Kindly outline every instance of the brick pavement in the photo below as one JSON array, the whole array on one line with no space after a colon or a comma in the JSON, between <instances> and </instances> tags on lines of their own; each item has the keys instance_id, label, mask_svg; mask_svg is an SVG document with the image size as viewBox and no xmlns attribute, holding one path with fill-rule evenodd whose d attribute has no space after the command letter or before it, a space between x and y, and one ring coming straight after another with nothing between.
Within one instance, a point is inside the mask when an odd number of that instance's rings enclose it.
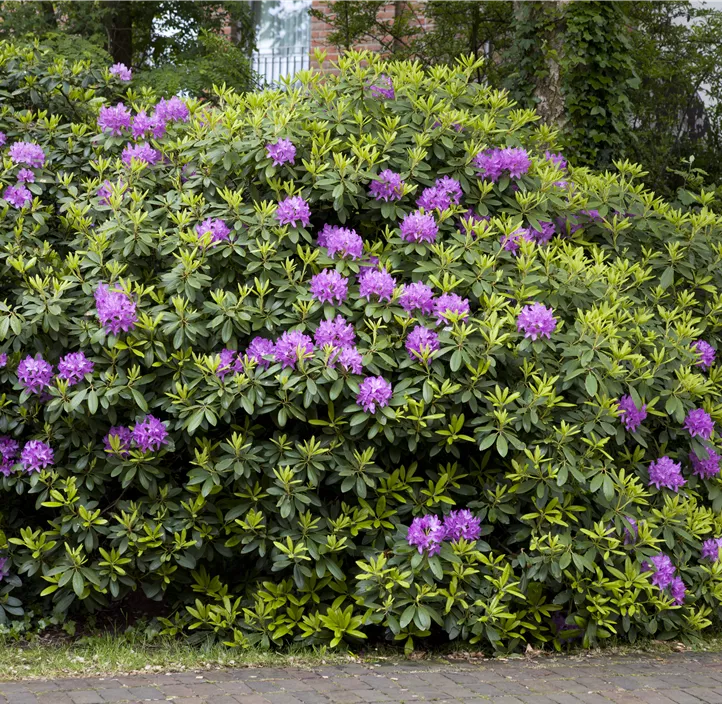
<instances>
[{"instance_id":1,"label":"brick pavement","mask_svg":"<svg viewBox=\"0 0 722 704\"><path fill-rule=\"evenodd\" d=\"M102 704L106 702L124 704L152 701L171 701L177 704L341 704L385 702L399 703L429 702L456 704L722 704L722 653L678 653L668 655L586 656L499 660L472 663L437 661L402 661L395 663L325 666L308 669L254 668L172 674L125 676L85 679L28 680L0 683L0 704Z\"/></svg>"}]
</instances>

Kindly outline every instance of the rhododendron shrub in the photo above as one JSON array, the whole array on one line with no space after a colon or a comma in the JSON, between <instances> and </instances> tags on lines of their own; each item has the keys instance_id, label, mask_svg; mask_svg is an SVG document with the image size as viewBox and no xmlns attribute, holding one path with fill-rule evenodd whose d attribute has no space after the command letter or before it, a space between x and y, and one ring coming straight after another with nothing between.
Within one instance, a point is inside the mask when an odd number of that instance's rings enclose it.
<instances>
[{"instance_id":1,"label":"rhododendron shrub","mask_svg":"<svg viewBox=\"0 0 722 704\"><path fill-rule=\"evenodd\" d=\"M520 110L503 94L473 82L474 61L430 70L353 54L341 60L338 74L303 72L285 90L239 95L219 90L216 105L179 99L162 103L128 92L119 75L102 73L121 93L92 100L76 124L0 113L2 164L0 194L22 182L36 196L21 208L0 201L0 469L3 578L3 615L13 617L24 607L77 615L120 602L137 589L165 606L164 631L216 636L236 645L333 644L369 638L414 643L441 635L500 652L565 641L690 635L721 622L722 482L720 472L722 269L721 225L705 194L684 208L661 201L636 182L641 169L625 162L603 176L569 166L562 148L531 111Z\"/></svg>"}]
</instances>

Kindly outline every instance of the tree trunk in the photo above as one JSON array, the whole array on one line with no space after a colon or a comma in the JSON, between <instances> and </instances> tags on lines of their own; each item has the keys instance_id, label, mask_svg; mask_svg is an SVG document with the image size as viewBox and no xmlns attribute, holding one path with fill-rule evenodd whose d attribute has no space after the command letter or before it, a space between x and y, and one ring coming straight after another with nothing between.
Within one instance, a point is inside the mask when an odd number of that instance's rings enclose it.
<instances>
[{"instance_id":1,"label":"tree trunk","mask_svg":"<svg viewBox=\"0 0 722 704\"><path fill-rule=\"evenodd\" d=\"M133 62L133 51L132 2L124 2L117 0L102 0L106 10L105 23L107 38L107 49L115 62L131 67Z\"/></svg>"},{"instance_id":2,"label":"tree trunk","mask_svg":"<svg viewBox=\"0 0 722 704\"><path fill-rule=\"evenodd\" d=\"M41 8L40 9L42 15L45 23L50 30L57 30L57 20L54 6L52 1L44 0L40 4Z\"/></svg>"},{"instance_id":3,"label":"tree trunk","mask_svg":"<svg viewBox=\"0 0 722 704\"><path fill-rule=\"evenodd\" d=\"M524 2L514 0L514 11L517 22L532 22L536 29L535 35L542 58L542 66L535 79L534 94L537 110L545 121L561 130L567 122L560 64L564 54L564 40L566 21L566 6L570 0L548 0L544 2Z\"/></svg>"}]
</instances>

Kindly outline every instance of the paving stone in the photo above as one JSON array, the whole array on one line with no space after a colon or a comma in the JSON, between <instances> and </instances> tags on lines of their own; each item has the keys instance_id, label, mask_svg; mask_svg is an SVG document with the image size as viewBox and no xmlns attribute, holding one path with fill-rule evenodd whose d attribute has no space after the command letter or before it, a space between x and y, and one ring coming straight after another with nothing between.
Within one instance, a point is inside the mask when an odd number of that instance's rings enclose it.
<instances>
[{"instance_id":1,"label":"paving stone","mask_svg":"<svg viewBox=\"0 0 722 704\"><path fill-rule=\"evenodd\" d=\"M94 690L75 690L68 693L70 698L74 704L102 704L104 700L98 691Z\"/></svg>"}]
</instances>

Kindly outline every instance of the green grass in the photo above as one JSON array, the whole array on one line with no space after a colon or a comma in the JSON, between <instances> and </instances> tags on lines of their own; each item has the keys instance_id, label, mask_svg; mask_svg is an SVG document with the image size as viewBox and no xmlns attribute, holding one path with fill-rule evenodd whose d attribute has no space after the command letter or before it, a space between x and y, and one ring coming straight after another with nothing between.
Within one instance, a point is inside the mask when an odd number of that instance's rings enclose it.
<instances>
[{"instance_id":1,"label":"green grass","mask_svg":"<svg viewBox=\"0 0 722 704\"><path fill-rule=\"evenodd\" d=\"M372 647L358 655L340 651L294 647L282 651L238 650L219 645L192 645L183 640L163 637L148 638L139 631L131 629L124 634L98 633L74 639L36 637L28 642L17 642L7 638L0 640L0 680L11 680L37 678L86 677L139 673L143 674L218 669L229 667L296 667L307 668L328 664L342 664L352 662L400 661L405 659L402 650L383 646ZM633 646L611 642L593 653L620 656L642 653L663 654L682 650L722 652L722 636L714 635L694 644L684 645L678 642L647 641ZM429 652L417 652L412 655L414 660L443 658L452 661L483 659L484 655L459 644L450 644L444 648ZM534 656L547 658L552 652L531 651L525 655L511 655L509 659ZM578 649L571 654L581 654Z\"/></svg>"}]
</instances>

